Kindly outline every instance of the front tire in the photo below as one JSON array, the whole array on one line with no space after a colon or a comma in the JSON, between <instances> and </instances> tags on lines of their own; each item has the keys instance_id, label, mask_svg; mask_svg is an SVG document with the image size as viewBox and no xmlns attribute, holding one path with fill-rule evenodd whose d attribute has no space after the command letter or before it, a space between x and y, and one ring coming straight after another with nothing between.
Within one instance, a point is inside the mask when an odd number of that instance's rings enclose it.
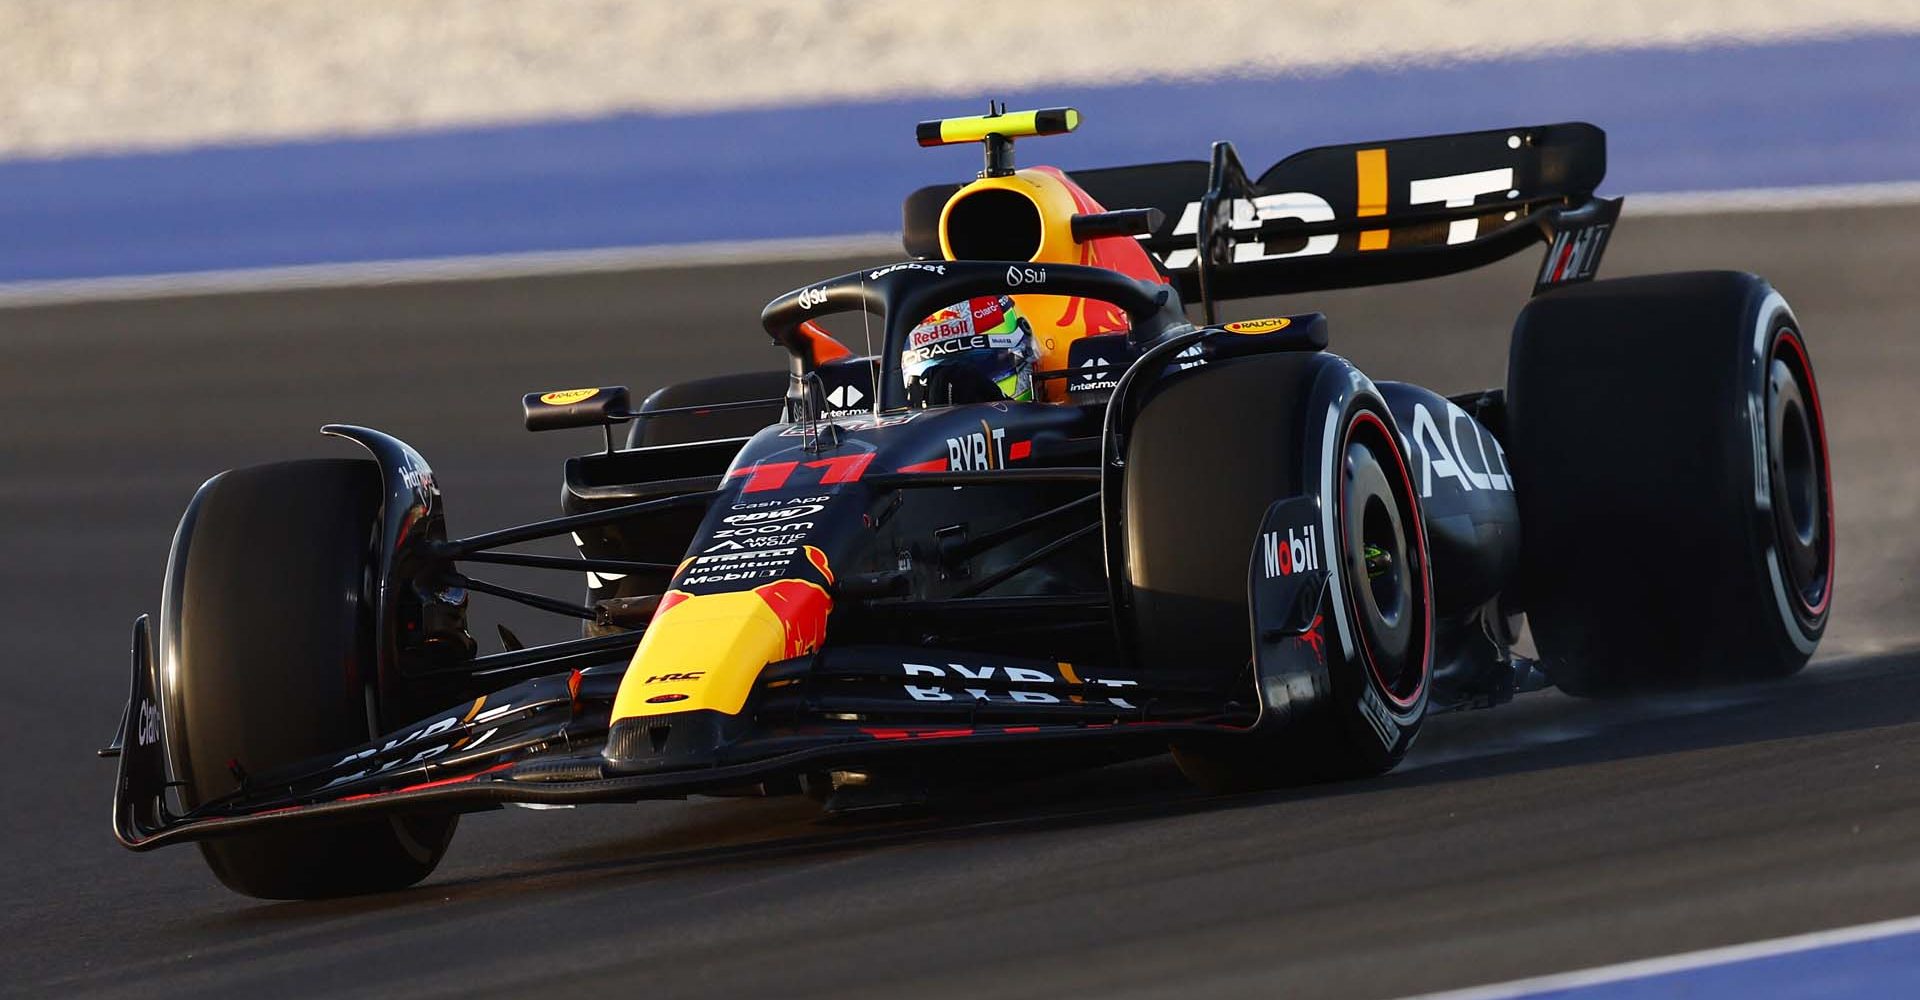
<instances>
[{"instance_id":1,"label":"front tire","mask_svg":"<svg viewBox=\"0 0 1920 1000\"><path fill-rule=\"evenodd\" d=\"M382 728L376 693L370 564L382 494L377 466L361 460L318 460L282 463L225 472L201 487L176 535L163 602L162 669L170 681L169 729L183 804L190 809L240 790L245 777L364 743ZM426 877L444 856L457 815L395 815L328 825L261 830L201 841L202 855L220 881L238 893L265 899L323 898L404 888Z\"/></svg>"}]
</instances>

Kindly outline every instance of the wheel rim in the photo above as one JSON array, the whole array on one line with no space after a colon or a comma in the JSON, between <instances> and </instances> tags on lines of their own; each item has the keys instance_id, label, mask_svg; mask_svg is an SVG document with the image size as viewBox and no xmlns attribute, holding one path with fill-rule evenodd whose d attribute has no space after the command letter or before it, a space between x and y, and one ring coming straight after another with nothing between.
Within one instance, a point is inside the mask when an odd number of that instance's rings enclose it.
<instances>
[{"instance_id":1,"label":"wheel rim","mask_svg":"<svg viewBox=\"0 0 1920 1000\"><path fill-rule=\"evenodd\" d=\"M1424 566L1420 557L1417 515L1411 504L1411 480L1384 424L1372 412L1360 411L1349 426L1343 450L1339 502L1340 552L1349 592L1347 601L1369 671L1385 696L1403 709L1417 701L1424 685L1427 654Z\"/></svg>"},{"instance_id":2,"label":"wheel rim","mask_svg":"<svg viewBox=\"0 0 1920 1000\"><path fill-rule=\"evenodd\" d=\"M1805 353L1793 331L1783 328L1777 336L1768 367L1767 415L1769 480L1777 549L1802 618L1816 619L1828 604L1832 567L1831 490L1819 401Z\"/></svg>"}]
</instances>

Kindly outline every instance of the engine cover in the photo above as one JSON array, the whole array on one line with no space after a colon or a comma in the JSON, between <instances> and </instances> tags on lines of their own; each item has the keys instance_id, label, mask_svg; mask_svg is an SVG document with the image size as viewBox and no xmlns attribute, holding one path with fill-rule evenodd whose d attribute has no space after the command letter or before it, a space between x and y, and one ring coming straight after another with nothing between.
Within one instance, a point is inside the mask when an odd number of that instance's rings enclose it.
<instances>
[{"instance_id":1,"label":"engine cover","mask_svg":"<svg viewBox=\"0 0 1920 1000\"><path fill-rule=\"evenodd\" d=\"M1503 451L1495 436L1459 406L1428 390L1408 383L1377 382L1408 445L1413 478L1419 490L1430 552L1436 608L1441 615L1456 615L1486 603L1505 589L1517 571L1520 548L1520 523L1513 485Z\"/></svg>"}]
</instances>

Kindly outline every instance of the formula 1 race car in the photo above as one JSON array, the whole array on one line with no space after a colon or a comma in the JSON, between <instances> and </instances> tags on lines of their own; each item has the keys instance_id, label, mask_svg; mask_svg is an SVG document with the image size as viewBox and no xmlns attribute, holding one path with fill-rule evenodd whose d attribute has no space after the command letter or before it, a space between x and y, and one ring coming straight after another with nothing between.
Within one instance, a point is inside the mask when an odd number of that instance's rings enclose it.
<instances>
[{"instance_id":1,"label":"formula 1 race car","mask_svg":"<svg viewBox=\"0 0 1920 1000\"><path fill-rule=\"evenodd\" d=\"M1308 150L1250 179L1226 142L1201 160L1083 171L1013 167L1014 139L1073 131L1074 110L993 113L921 124L921 144L983 143L986 167L973 182L915 191L904 206L907 258L783 293L760 316L791 367L660 388L634 407L624 386L531 393L523 402L528 429L602 428L606 449L566 461L563 517L453 537L430 465L403 441L364 426L327 426L368 457L289 462L220 473L194 495L174 537L158 618L135 623L131 695L118 736L113 831L132 850L194 840L225 885L258 898L302 898L403 888L434 870L462 813L499 806L642 800L698 794L814 794L834 813L923 802L940 787L1167 752L1203 788L1226 790L1381 774L1403 758L1429 712L1495 705L1545 684L1586 696L1782 676L1805 664L1830 613L1835 537L1824 427L1808 350L1788 304L1758 276L1715 271L1592 281L1622 202L1593 195L1605 172L1602 131L1576 122ZM1513 332L1506 387L1447 398L1409 383L1376 382L1328 350L1329 321L1312 313L1217 323L1228 299L1441 276L1500 259L1538 241L1549 250ZM582 638L481 653L466 624L473 593L581 619ZM476 576L490 564L587 574L585 601L528 592ZM869 322L879 345L857 357L821 321ZM571 535L579 557L519 552L516 544ZM1512 652L1525 620L1538 658Z\"/></svg>"}]
</instances>

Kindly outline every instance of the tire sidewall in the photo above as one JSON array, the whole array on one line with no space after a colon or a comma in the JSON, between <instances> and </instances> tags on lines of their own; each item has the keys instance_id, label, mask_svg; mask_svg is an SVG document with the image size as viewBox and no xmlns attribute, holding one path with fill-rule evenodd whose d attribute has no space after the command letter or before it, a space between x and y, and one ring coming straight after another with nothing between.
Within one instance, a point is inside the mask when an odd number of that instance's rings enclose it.
<instances>
[{"instance_id":1,"label":"tire sidewall","mask_svg":"<svg viewBox=\"0 0 1920 1000\"><path fill-rule=\"evenodd\" d=\"M208 481L197 493L175 537L162 599L160 646L162 676L168 679L161 691L172 771L184 806L189 810L230 791L212 787L225 773L225 751L210 754L203 744L198 755L216 760L197 761L195 747L207 742L197 717L204 706L196 704L214 696L189 660L192 632L259 626L245 622L210 625L205 608L218 597L197 594L207 584L195 575L196 548L218 543L203 539L227 528L203 515L217 492L249 489L247 478L273 472L275 466L224 472ZM334 729L326 746L315 745L313 755L373 738L382 722L369 711L369 701L377 701L377 651L373 617L376 598L369 575L377 532L378 490L363 498L368 507L355 513L354 521L365 521L368 530L349 533L355 543L350 567L301 566L299 571L335 577L334 591L352 594L332 607L308 612L325 617L324 631L350 637L340 651L341 673L333 684L343 697L350 694L357 703L325 714L336 721L319 727ZM242 761L255 774L292 760ZM310 714L288 719L288 723L311 729ZM234 723L222 719L217 725L229 729ZM349 732L349 715L359 727ZM309 463L283 463L290 469ZM372 467L352 465L359 472Z\"/></svg>"},{"instance_id":2,"label":"tire sidewall","mask_svg":"<svg viewBox=\"0 0 1920 1000\"><path fill-rule=\"evenodd\" d=\"M1431 691L1434 646L1432 577L1422 511L1410 474L1406 442L1380 393L1366 376L1349 364L1323 371L1310 396L1307 424L1312 434L1302 456L1305 465L1301 482L1311 484L1321 499L1321 531L1328 547L1326 565L1335 570L1327 593L1323 628L1331 694L1326 715L1347 733L1350 746L1365 749L1368 770L1385 770L1406 754L1417 736ZM1346 526L1340 523L1341 485L1344 452L1349 438L1370 420L1378 420L1398 463L1387 471L1399 477L1404 520L1413 530L1408 549L1417 558L1419 585L1415 593L1423 620L1417 637L1421 647L1418 689L1409 697L1395 697L1367 663L1354 608L1354 581L1347 579L1340 559Z\"/></svg>"},{"instance_id":3,"label":"tire sidewall","mask_svg":"<svg viewBox=\"0 0 1920 1000\"><path fill-rule=\"evenodd\" d=\"M1521 570L1515 597L1527 614L1543 668L1558 687L1580 696L1609 696L1783 677L1807 662L1831 606L1833 534L1831 470L1809 357L1796 373L1823 458L1828 598L1818 614L1796 621L1793 594L1775 583L1775 566L1784 569L1770 483L1769 369L1784 332L1805 349L1786 301L1759 276L1729 270L1649 275L1594 282L1547 293L1528 303L1516 323L1509 359L1506 430L1522 524Z\"/></svg>"},{"instance_id":4,"label":"tire sidewall","mask_svg":"<svg viewBox=\"0 0 1920 1000\"><path fill-rule=\"evenodd\" d=\"M1752 438L1751 447L1743 448L1735 466L1745 465L1751 487L1745 494L1752 540L1749 550L1755 563L1753 577L1765 591L1758 602L1771 609L1771 647L1783 657L1778 672L1790 672L1815 651L1831 614L1837 544L1833 503L1831 454L1810 356L1796 318L1782 295L1764 284L1755 291L1745 368L1745 405ZM1817 485L1821 493L1827 568L1825 597L1817 611L1810 612L1788 584L1773 499L1770 456L1774 446L1769 427L1768 385L1771 362L1784 351L1791 358L1797 345L1803 389L1808 398L1814 441L1820 453L1821 477Z\"/></svg>"},{"instance_id":5,"label":"tire sidewall","mask_svg":"<svg viewBox=\"0 0 1920 1000\"><path fill-rule=\"evenodd\" d=\"M380 727L373 602L378 598L369 574L380 505L380 475L372 462L313 460L235 470L214 478L197 494L177 532L163 595L160 648L165 736L181 805L189 810L248 788L251 777L358 745ZM419 813L239 832L198 843L215 876L234 891L260 898L314 898L402 888L430 874L450 842L457 815Z\"/></svg>"}]
</instances>

